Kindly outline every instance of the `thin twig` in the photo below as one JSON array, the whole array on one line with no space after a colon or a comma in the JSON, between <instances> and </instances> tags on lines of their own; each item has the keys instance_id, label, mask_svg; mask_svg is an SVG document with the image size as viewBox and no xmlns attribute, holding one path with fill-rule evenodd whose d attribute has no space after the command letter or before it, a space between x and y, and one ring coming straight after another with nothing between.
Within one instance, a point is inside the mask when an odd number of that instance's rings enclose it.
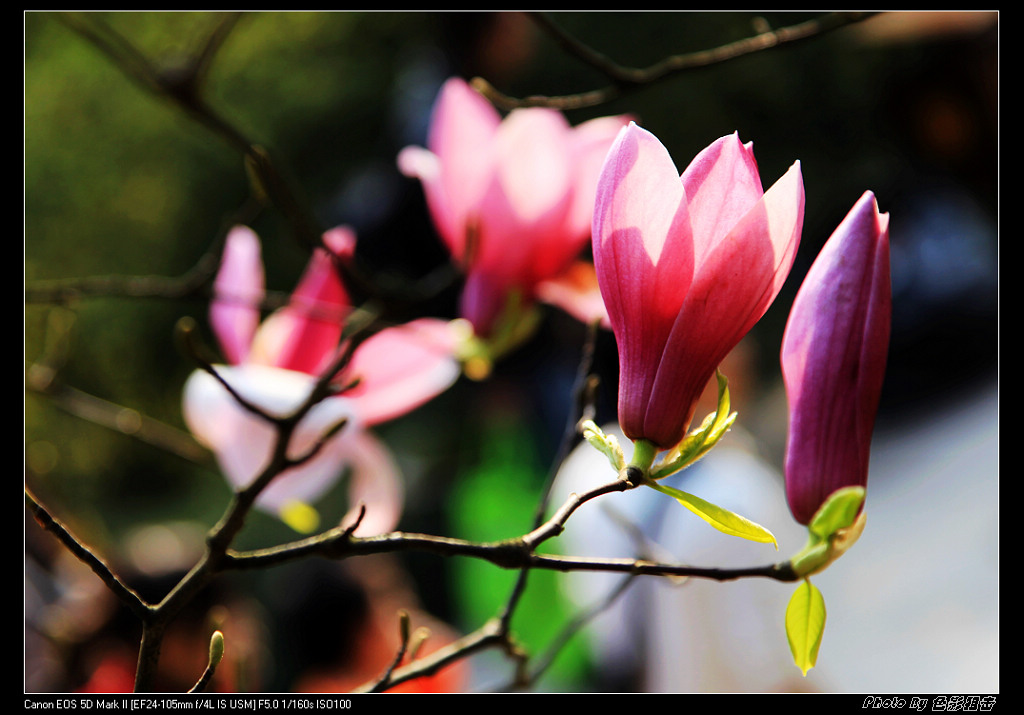
<instances>
[{"instance_id":1,"label":"thin twig","mask_svg":"<svg viewBox=\"0 0 1024 715\"><path fill-rule=\"evenodd\" d=\"M68 551L93 571L120 601L142 620L149 619L152 609L139 594L122 581L100 557L95 554L80 541L36 499L27 485L24 490L26 503L33 516L43 529L55 535Z\"/></svg>"},{"instance_id":2,"label":"thin twig","mask_svg":"<svg viewBox=\"0 0 1024 715\"><path fill-rule=\"evenodd\" d=\"M221 47L221 34L234 24L218 29L211 37L199 59L191 64L184 73L162 70L147 58L117 32L90 15L87 22L78 14L64 13L58 16L71 28L89 40L142 88L174 103L190 117L208 129L243 156L258 194L275 205L288 220L298 241L308 249L322 245L323 229L293 187L292 182L272 159L268 150L247 138L243 132L222 117L201 96L198 80L208 72L213 59L213 51Z\"/></svg>"},{"instance_id":3,"label":"thin twig","mask_svg":"<svg viewBox=\"0 0 1024 715\"><path fill-rule=\"evenodd\" d=\"M222 659L224 651L224 638L222 632L218 630L214 632L211 638L208 662L206 667L203 673L197 682L188 692L191 693L200 693L204 691L215 673L217 667Z\"/></svg>"},{"instance_id":4,"label":"thin twig","mask_svg":"<svg viewBox=\"0 0 1024 715\"><path fill-rule=\"evenodd\" d=\"M563 628L543 655L536 659L538 663L531 671L528 677L528 684L537 682L554 662L557 656L573 637L597 617L609 609L625 592L630 585L635 581L637 574L630 574L619 581L615 588L600 601L583 612L578 614Z\"/></svg>"},{"instance_id":5,"label":"thin twig","mask_svg":"<svg viewBox=\"0 0 1024 715\"><path fill-rule=\"evenodd\" d=\"M195 441L189 434L131 408L119 405L58 382L44 367L33 365L29 370L25 385L27 389L48 399L55 406L79 418L108 428L196 464L208 464L208 452Z\"/></svg>"},{"instance_id":6,"label":"thin twig","mask_svg":"<svg viewBox=\"0 0 1024 715\"><path fill-rule=\"evenodd\" d=\"M472 80L473 86L497 106L507 110L520 107L547 107L568 110L597 106L638 88L649 85L682 72L723 63L746 55L812 38L866 19L878 13L870 12L833 12L811 20L775 30L768 30L744 39L707 50L670 56L645 68L632 68L619 65L605 56L564 32L542 13L528 13L570 53L600 71L612 81L612 85L604 88L562 96L549 96L535 95L517 98L501 93L483 78L477 77Z\"/></svg>"},{"instance_id":7,"label":"thin twig","mask_svg":"<svg viewBox=\"0 0 1024 715\"><path fill-rule=\"evenodd\" d=\"M407 681L436 673L448 665L478 652L497 646L504 646L508 643L507 632L497 619L492 619L473 632L407 665L392 671L388 687L393 687ZM368 692L375 684L368 684L351 691L355 693Z\"/></svg>"},{"instance_id":8,"label":"thin twig","mask_svg":"<svg viewBox=\"0 0 1024 715\"><path fill-rule=\"evenodd\" d=\"M582 504L606 494L630 488L621 479L580 495L572 494L551 519L536 530L522 537L483 543L454 538L407 532L393 532L376 536L354 537L350 527L338 527L318 535L287 544L249 551L227 551L221 564L222 569L252 570L270 567L313 556L334 559L340 559L377 554L420 551L448 557L460 556L477 558L507 569L542 569L562 571L602 571L657 576L694 577L723 581L747 577L763 577L781 581L791 581L797 578L787 562L744 568L708 568L657 562L646 559L624 558L594 558L536 554L535 550L540 543L558 534L571 514Z\"/></svg>"},{"instance_id":9,"label":"thin twig","mask_svg":"<svg viewBox=\"0 0 1024 715\"><path fill-rule=\"evenodd\" d=\"M541 492L533 523L535 531L523 539L525 545L529 548L547 538L546 534L560 533L566 519L576 507L564 514L564 519L551 527L549 531L538 533L548 506L550 492L561 466L579 437L577 426L582 414L586 413L590 408L588 404L593 392L587 390L591 383L591 369L599 325L597 320L588 326L572 392L571 407L555 457L549 467L548 474ZM529 568L522 568L498 617L506 629L510 627L513 614L526 589L529 576ZM566 508L563 506L556 518ZM525 664L519 670L524 673Z\"/></svg>"},{"instance_id":10,"label":"thin twig","mask_svg":"<svg viewBox=\"0 0 1024 715\"><path fill-rule=\"evenodd\" d=\"M407 611L401 610L398 615L400 640L399 647L392 661L381 676L378 679L366 692L377 693L382 692L388 688L391 684L391 679L395 670L401 663L405 656L408 647L410 634L409 627L409 615Z\"/></svg>"}]
</instances>

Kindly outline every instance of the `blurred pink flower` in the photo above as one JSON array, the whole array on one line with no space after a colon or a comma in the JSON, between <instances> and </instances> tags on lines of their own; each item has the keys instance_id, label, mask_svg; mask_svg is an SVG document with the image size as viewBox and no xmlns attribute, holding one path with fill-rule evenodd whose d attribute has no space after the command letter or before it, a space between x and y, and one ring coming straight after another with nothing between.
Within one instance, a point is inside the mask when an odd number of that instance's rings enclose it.
<instances>
[{"instance_id":1,"label":"blurred pink flower","mask_svg":"<svg viewBox=\"0 0 1024 715\"><path fill-rule=\"evenodd\" d=\"M873 193L865 192L826 243L803 282L793 304L782 343L781 364L789 405L789 429L785 461L786 489L790 508L797 522L808 524L825 499L840 487L866 486L871 438L885 372L891 321L888 214L880 214Z\"/></svg>"},{"instance_id":2,"label":"blurred pink flower","mask_svg":"<svg viewBox=\"0 0 1024 715\"><path fill-rule=\"evenodd\" d=\"M763 191L751 144L742 144L737 134L722 137L700 152L680 177L665 147L651 134L632 123L620 132L608 155L599 180L594 218L593 243L597 276L618 345L620 365L618 415L624 433L632 440L647 440L660 449L669 449L682 441L700 395L719 364L769 308L789 272L799 242L804 210L803 185L798 161L767 192Z\"/></svg>"},{"instance_id":3,"label":"blurred pink flower","mask_svg":"<svg viewBox=\"0 0 1024 715\"><path fill-rule=\"evenodd\" d=\"M402 488L391 452L365 428L412 410L448 388L460 374L454 355L455 337L446 320L422 319L374 333L357 348L349 364L332 380L341 386L358 379L356 387L318 402L300 422L287 448L290 458L303 455L344 418L348 425L322 445L315 457L283 472L263 491L255 504L263 510L280 515L294 505L310 505L325 493L350 468L350 504L366 503L367 513L356 534L381 533L395 528L402 509ZM230 365L214 366L220 376L244 398L272 415L285 416L305 402L320 376L338 354L344 321L351 307L333 261L350 257L356 237L345 227L334 229L323 236L328 250L317 248L288 305L259 321L263 287L263 273L258 236L246 227L235 227L228 236L210 310L211 324ZM247 487L269 461L276 432L267 421L243 408L214 376L197 369L186 382L183 401L184 420L197 439L213 451L227 479L235 488Z\"/></svg>"},{"instance_id":4,"label":"blurred pink flower","mask_svg":"<svg viewBox=\"0 0 1024 715\"><path fill-rule=\"evenodd\" d=\"M430 213L442 240L468 275L461 300L461 315L471 321L477 334L487 338L505 309L510 294L516 293L528 305L537 298L539 284L558 280L577 259L590 233L595 188L600 166L611 142L629 117L602 117L571 128L561 113L545 108L515 109L503 121L494 107L460 78L450 78L443 87L434 106L427 148L407 147L398 156L399 167L406 175L421 179ZM561 305L575 315L589 315L586 300L577 303L578 292L553 290L553 299L570 301Z\"/></svg>"}]
</instances>

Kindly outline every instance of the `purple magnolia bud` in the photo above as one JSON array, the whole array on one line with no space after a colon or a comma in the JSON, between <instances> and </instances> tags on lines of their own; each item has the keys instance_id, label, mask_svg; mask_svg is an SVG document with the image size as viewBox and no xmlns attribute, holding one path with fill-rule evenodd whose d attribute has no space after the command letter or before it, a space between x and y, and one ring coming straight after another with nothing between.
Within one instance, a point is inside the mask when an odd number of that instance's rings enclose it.
<instances>
[{"instance_id":1,"label":"purple magnolia bud","mask_svg":"<svg viewBox=\"0 0 1024 715\"><path fill-rule=\"evenodd\" d=\"M824 246L800 288L789 317L781 348L781 364L789 405L789 430L785 461L786 489L790 509L798 523L807 524L829 495L842 487L867 485L870 443L885 372L891 320L888 214L880 214L873 193L866 191Z\"/></svg>"}]
</instances>

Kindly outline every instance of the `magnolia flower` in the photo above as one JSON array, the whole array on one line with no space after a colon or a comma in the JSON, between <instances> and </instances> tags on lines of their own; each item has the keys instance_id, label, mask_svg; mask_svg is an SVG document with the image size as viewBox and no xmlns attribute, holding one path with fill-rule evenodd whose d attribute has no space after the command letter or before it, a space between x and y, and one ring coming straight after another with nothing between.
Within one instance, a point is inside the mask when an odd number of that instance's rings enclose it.
<instances>
[{"instance_id":1,"label":"magnolia flower","mask_svg":"<svg viewBox=\"0 0 1024 715\"><path fill-rule=\"evenodd\" d=\"M619 349L620 371L618 414L623 431L632 441L645 440L659 449L670 449L681 441L692 418L696 402L721 361L768 309L788 274L800 239L805 198L798 161L767 192L763 192L751 144L742 144L736 133L719 139L702 151L680 176L663 145L653 135L631 123L621 130L609 153L599 179L593 225L593 248L598 279Z\"/></svg>"},{"instance_id":2,"label":"magnolia flower","mask_svg":"<svg viewBox=\"0 0 1024 715\"><path fill-rule=\"evenodd\" d=\"M616 134L628 118L604 116L571 128L561 113L545 108L515 109L503 121L493 106L458 77L447 80L434 106L427 148L407 147L398 155L398 165L404 174L421 179L435 227L452 255L468 274L461 301L462 316L470 321L478 335L488 337L507 309L513 294L527 306L538 297L539 285L558 280L575 262L589 236L599 166ZM577 316L593 318L594 304L577 290L581 284L577 275L565 291L548 285L546 295Z\"/></svg>"},{"instance_id":3,"label":"magnolia flower","mask_svg":"<svg viewBox=\"0 0 1024 715\"><path fill-rule=\"evenodd\" d=\"M798 522L807 525L828 496L844 486L866 486L871 437L884 377L891 323L888 214L880 214L873 193L865 192L824 246L807 275L792 306L781 348L781 364L789 405L789 430L785 461L786 489L791 511Z\"/></svg>"},{"instance_id":4,"label":"magnolia flower","mask_svg":"<svg viewBox=\"0 0 1024 715\"><path fill-rule=\"evenodd\" d=\"M453 334L444 320L423 319L376 333L359 345L346 368L332 379L341 386L356 381L354 387L317 403L299 423L288 445L287 456L299 459L323 441L313 457L281 473L261 493L255 505L297 526L310 519L310 506L350 469L350 503L364 502L368 510L356 534L375 534L393 529L401 512L402 490L396 465L389 451L365 428L408 412L447 388L458 376ZM230 364L213 366L217 372L241 397L271 415L286 416L306 401L321 375L337 355L349 300L332 261L350 257L355 238L349 229L338 228L324 235L325 248L316 250L288 305L259 322L259 305L263 291L263 273L258 236L246 227L235 227L228 236L210 310L212 328ZM196 370L186 382L183 401L184 420L197 439L213 451L224 474L235 488L246 488L269 462L277 432L267 420L243 408L217 379L204 370ZM325 440L325 436L344 421L346 426Z\"/></svg>"}]
</instances>

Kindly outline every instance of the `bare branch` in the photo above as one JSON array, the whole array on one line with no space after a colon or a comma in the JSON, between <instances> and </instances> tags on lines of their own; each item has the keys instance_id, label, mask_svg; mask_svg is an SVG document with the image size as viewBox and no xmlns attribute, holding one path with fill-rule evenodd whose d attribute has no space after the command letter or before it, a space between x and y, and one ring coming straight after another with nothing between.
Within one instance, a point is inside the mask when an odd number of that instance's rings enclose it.
<instances>
[{"instance_id":1,"label":"bare branch","mask_svg":"<svg viewBox=\"0 0 1024 715\"><path fill-rule=\"evenodd\" d=\"M409 615L407 611L403 610L398 612L400 640L399 647L392 661L380 677L366 692L377 693L382 692L390 686L393 672L401 663L404 658L407 651L410 636L409 625Z\"/></svg>"},{"instance_id":2,"label":"bare branch","mask_svg":"<svg viewBox=\"0 0 1024 715\"><path fill-rule=\"evenodd\" d=\"M773 30L766 30L750 37L707 50L670 56L646 68L628 68L620 65L566 33L541 12L529 14L570 53L600 71L612 81L612 85L604 88L562 96L533 95L522 98L515 98L501 93L483 78L477 77L472 80L473 86L498 107L508 110L519 107L549 107L564 110L578 109L600 105L638 88L649 85L685 71L723 63L746 55L812 38L873 16L875 12L833 12L805 22Z\"/></svg>"},{"instance_id":3,"label":"bare branch","mask_svg":"<svg viewBox=\"0 0 1024 715\"><path fill-rule=\"evenodd\" d=\"M125 604L134 614L144 621L150 618L152 610L142 597L121 580L103 560L82 543L58 520L44 508L26 485L24 492L27 505L33 516L43 529L55 535L60 542L77 558L95 573L121 602Z\"/></svg>"}]
</instances>

